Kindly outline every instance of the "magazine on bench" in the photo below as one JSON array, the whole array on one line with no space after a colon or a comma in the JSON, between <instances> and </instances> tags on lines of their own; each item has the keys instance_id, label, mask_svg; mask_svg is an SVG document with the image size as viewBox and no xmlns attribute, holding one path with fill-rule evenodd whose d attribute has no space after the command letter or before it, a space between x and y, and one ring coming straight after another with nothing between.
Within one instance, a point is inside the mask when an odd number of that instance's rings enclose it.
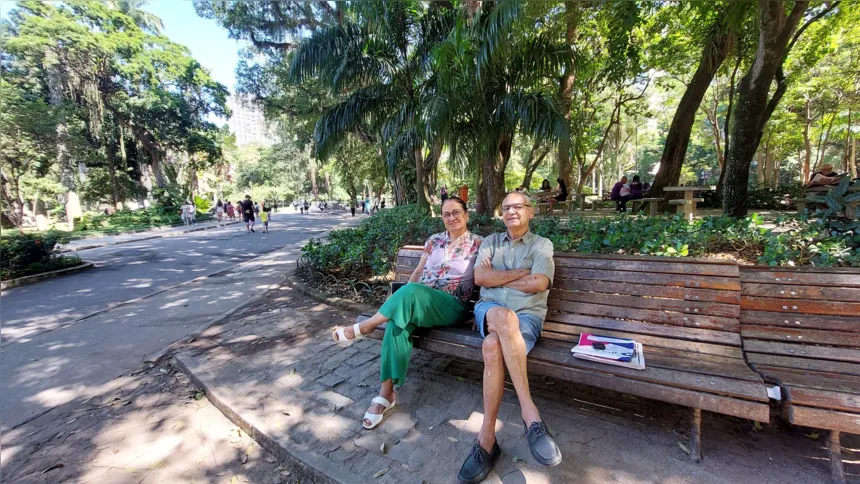
<instances>
[{"instance_id":1,"label":"magazine on bench","mask_svg":"<svg viewBox=\"0 0 860 484\"><path fill-rule=\"evenodd\" d=\"M630 339L607 337L585 333L580 335L579 343L571 351L576 358L641 370L645 370L644 352L641 344Z\"/></svg>"}]
</instances>

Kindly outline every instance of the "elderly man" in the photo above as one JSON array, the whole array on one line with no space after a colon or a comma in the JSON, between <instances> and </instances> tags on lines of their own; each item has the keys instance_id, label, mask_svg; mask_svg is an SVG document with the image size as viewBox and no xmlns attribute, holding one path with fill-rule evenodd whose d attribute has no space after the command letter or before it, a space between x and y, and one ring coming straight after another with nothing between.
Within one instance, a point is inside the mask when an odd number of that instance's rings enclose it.
<instances>
[{"instance_id":1,"label":"elderly man","mask_svg":"<svg viewBox=\"0 0 860 484\"><path fill-rule=\"evenodd\" d=\"M475 284L482 287L480 301L476 304L474 312L477 329L484 339L482 349L484 364L483 385L484 419L477 439L458 476L461 483L478 483L487 476L501 452L495 437L495 423L503 397L506 366L518 397L531 453L540 464L551 466L559 464L562 459L559 449L541 418L530 394L527 373L526 355L533 347L540 334L547 309L547 296L554 275L553 244L549 240L529 232L529 222L534 214L528 195L514 192L508 195L503 202L502 207L507 232L493 234L484 239L478 254L474 275Z\"/></svg>"},{"instance_id":2,"label":"elderly man","mask_svg":"<svg viewBox=\"0 0 860 484\"><path fill-rule=\"evenodd\" d=\"M811 175L809 185L810 187L831 185L839 183L843 176L838 174L833 171L833 165L829 163L826 163L822 165L820 170Z\"/></svg>"}]
</instances>

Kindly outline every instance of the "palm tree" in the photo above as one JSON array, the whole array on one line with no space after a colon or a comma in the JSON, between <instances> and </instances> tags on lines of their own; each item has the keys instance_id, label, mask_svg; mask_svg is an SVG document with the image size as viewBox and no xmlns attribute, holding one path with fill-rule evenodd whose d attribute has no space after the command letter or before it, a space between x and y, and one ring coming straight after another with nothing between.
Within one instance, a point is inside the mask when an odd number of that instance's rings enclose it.
<instances>
[{"instance_id":1,"label":"palm tree","mask_svg":"<svg viewBox=\"0 0 860 484\"><path fill-rule=\"evenodd\" d=\"M146 5L150 4L150 0L110 0L111 6L132 19L138 27L145 31L158 35L164 27L162 20L157 16L143 9Z\"/></svg>"},{"instance_id":2,"label":"palm tree","mask_svg":"<svg viewBox=\"0 0 860 484\"><path fill-rule=\"evenodd\" d=\"M434 59L435 89L425 107L426 131L442 136L450 147L452 156L478 173L480 211L489 215L497 213L505 193L504 176L517 132L527 134L550 144L568 138L568 124L557 108L554 98L552 79L559 77L567 52L563 46L540 34L515 31L514 24L519 15L519 1L484 2L473 11L465 11L447 39L436 51Z\"/></svg>"},{"instance_id":3,"label":"palm tree","mask_svg":"<svg viewBox=\"0 0 860 484\"><path fill-rule=\"evenodd\" d=\"M301 82L310 75L327 81L334 95L343 99L325 111L317 123L314 135L316 156L325 158L350 134L369 143L379 143L387 159L390 173L394 174L399 159L407 159L415 166L418 207L426 210L429 206L428 177L425 172L425 165L434 165L441 153L441 142L428 138L426 130L420 129L420 112L432 83L431 56L434 47L445 38L453 25L456 14L449 2L431 2L427 4L414 0L358 1L347 8L342 22L319 30L302 42L292 58L290 76L294 82Z\"/></svg>"}]
</instances>

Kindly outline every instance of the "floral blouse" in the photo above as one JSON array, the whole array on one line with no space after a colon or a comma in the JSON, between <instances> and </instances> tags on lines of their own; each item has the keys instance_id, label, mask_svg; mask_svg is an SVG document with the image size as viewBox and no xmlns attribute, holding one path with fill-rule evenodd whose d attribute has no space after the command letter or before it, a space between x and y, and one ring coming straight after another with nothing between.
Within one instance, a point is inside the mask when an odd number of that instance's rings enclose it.
<instances>
[{"instance_id":1,"label":"floral blouse","mask_svg":"<svg viewBox=\"0 0 860 484\"><path fill-rule=\"evenodd\" d=\"M450 294L463 302L467 302L471 297L474 287L474 267L482 239L468 231L454 241L450 241L447 231L430 236L425 245L424 254L427 259L421 275L418 282L432 288L440 290Z\"/></svg>"}]
</instances>

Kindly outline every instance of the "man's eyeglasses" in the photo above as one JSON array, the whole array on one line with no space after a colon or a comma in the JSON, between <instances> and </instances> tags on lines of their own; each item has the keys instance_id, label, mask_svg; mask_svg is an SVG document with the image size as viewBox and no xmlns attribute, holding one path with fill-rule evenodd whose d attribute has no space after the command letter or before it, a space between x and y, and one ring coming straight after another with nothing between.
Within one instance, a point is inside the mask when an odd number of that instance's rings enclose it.
<instances>
[{"instance_id":1,"label":"man's eyeglasses","mask_svg":"<svg viewBox=\"0 0 860 484\"><path fill-rule=\"evenodd\" d=\"M516 204L502 205L502 211L503 213L508 211L512 209L517 212L521 211L526 207L530 207L532 206L528 204L518 203Z\"/></svg>"},{"instance_id":2,"label":"man's eyeglasses","mask_svg":"<svg viewBox=\"0 0 860 484\"><path fill-rule=\"evenodd\" d=\"M442 218L445 219L458 218L464 214L464 210L455 210L451 212L443 212L442 214Z\"/></svg>"}]
</instances>

